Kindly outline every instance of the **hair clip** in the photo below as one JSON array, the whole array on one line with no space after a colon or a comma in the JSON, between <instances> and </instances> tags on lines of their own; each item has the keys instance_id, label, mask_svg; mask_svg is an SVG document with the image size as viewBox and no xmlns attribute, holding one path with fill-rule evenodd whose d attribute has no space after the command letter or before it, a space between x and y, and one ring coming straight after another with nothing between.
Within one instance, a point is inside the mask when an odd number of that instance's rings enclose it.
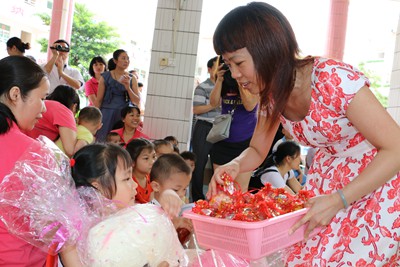
<instances>
[{"instance_id":1,"label":"hair clip","mask_svg":"<svg viewBox=\"0 0 400 267\"><path fill-rule=\"evenodd\" d=\"M76 162L74 158L71 158L70 161L70 166L73 167L74 167L74 166Z\"/></svg>"}]
</instances>

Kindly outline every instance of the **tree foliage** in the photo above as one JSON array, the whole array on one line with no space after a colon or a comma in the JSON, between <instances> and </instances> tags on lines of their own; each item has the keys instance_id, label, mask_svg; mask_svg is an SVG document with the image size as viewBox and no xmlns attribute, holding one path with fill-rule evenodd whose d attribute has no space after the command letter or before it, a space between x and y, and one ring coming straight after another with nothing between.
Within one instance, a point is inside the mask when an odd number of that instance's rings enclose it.
<instances>
[{"instance_id":1,"label":"tree foliage","mask_svg":"<svg viewBox=\"0 0 400 267\"><path fill-rule=\"evenodd\" d=\"M79 68L86 81L89 77L87 69L92 58L96 56L104 56L109 54L116 50L119 46L119 36L115 28L109 25L105 22L96 22L93 13L83 4L75 3L75 10L73 20L71 39L71 50L69 56L69 65ZM43 38L37 41L42 47L41 52L47 52L49 43L47 39ZM43 21L46 25L46 16L42 14L37 14Z\"/></svg>"},{"instance_id":2,"label":"tree foliage","mask_svg":"<svg viewBox=\"0 0 400 267\"><path fill-rule=\"evenodd\" d=\"M371 84L370 86L371 90L382 105L386 108L388 104L388 97L379 92L379 89L383 87L381 79L378 75L371 70L366 68L366 63L362 62L363 63L360 63L358 69L362 72L368 77Z\"/></svg>"}]
</instances>

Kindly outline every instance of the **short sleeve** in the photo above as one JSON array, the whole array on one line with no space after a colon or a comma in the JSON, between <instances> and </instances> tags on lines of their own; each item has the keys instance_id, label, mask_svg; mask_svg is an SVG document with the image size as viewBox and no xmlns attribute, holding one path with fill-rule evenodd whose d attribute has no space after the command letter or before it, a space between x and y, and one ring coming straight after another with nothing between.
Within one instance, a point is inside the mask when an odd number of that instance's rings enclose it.
<instances>
[{"instance_id":1,"label":"short sleeve","mask_svg":"<svg viewBox=\"0 0 400 267\"><path fill-rule=\"evenodd\" d=\"M265 173L261 176L261 180L262 184L270 183L271 184L273 188L283 188L287 185L286 184L284 180L278 171L270 171Z\"/></svg>"},{"instance_id":2,"label":"short sleeve","mask_svg":"<svg viewBox=\"0 0 400 267\"><path fill-rule=\"evenodd\" d=\"M205 89L200 85L196 87L194 94L193 102L193 106L206 105L207 103L207 94Z\"/></svg>"}]
</instances>

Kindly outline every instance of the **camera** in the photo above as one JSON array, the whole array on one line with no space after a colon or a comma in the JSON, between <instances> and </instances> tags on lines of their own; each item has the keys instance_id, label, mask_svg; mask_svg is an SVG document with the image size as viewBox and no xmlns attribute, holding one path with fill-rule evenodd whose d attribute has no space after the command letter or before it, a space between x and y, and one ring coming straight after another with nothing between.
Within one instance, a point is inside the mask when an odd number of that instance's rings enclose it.
<instances>
[{"instance_id":1,"label":"camera","mask_svg":"<svg viewBox=\"0 0 400 267\"><path fill-rule=\"evenodd\" d=\"M53 47L50 47L50 49L55 49L57 51L64 52L68 52L70 51L69 47L64 47L58 44Z\"/></svg>"}]
</instances>

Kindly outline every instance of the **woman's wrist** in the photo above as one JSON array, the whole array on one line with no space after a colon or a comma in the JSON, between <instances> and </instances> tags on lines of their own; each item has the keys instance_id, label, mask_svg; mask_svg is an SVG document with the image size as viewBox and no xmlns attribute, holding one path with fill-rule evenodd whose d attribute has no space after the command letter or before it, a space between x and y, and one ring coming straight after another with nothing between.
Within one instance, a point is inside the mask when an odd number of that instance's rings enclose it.
<instances>
[{"instance_id":1,"label":"woman's wrist","mask_svg":"<svg viewBox=\"0 0 400 267\"><path fill-rule=\"evenodd\" d=\"M339 196L344 207L344 209L346 209L350 206L349 205L346 199L342 190L340 189L338 190L337 191L337 192Z\"/></svg>"}]
</instances>

